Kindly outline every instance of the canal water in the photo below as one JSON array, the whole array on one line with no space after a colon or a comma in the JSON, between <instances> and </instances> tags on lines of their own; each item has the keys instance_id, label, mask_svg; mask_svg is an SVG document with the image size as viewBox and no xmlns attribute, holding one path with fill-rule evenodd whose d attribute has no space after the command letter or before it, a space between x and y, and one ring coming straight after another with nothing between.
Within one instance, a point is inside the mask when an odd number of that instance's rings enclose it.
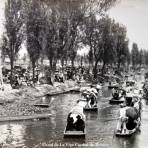
<instances>
[{"instance_id":1,"label":"canal water","mask_svg":"<svg viewBox=\"0 0 148 148\"><path fill-rule=\"evenodd\" d=\"M66 94L58 96L55 96L49 110L49 114L51 114L50 118L46 120L36 121L15 122L7 123L0 124L0 147L6 147L10 148L17 147L31 148L50 147L62 147L64 148L69 147L106 148L147 148L148 146L148 107L143 99L142 125L139 131L134 135L130 137L123 138L115 137L114 133L117 123L117 119L119 115L119 105L110 105L109 100L111 95L111 91L107 87L103 87L103 91L98 100L98 112L85 113L86 117L86 129L87 133L85 138L63 138L63 132L66 125L67 116L70 110L76 105L76 101L82 96L76 93ZM48 98L49 100L52 98Z\"/></svg>"}]
</instances>

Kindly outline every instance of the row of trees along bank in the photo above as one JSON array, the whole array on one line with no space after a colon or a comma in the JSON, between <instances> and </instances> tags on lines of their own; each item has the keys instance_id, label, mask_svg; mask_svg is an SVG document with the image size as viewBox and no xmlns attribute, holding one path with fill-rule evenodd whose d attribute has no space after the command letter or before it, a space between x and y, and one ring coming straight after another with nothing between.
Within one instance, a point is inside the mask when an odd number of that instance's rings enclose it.
<instances>
[{"instance_id":1,"label":"row of trees along bank","mask_svg":"<svg viewBox=\"0 0 148 148\"><path fill-rule=\"evenodd\" d=\"M33 79L35 74L35 68L40 57L42 60L46 57L49 61L50 72L53 73L56 68L57 61L60 61L62 66L66 61L70 60L73 66L76 58L78 49L84 46L89 46L89 52L87 56L87 59L89 63L89 67L93 67L94 77L96 77L98 64L99 62L103 62L102 71L103 75L106 64L116 64L119 70L121 65L132 62L134 66L138 64L136 59L137 51L136 44L133 44L133 48L131 54L129 51L128 44L129 42L127 38L126 31L126 27L121 24L117 23L112 19L105 15L107 10L116 3L117 0L50 0L6 0L5 7L5 31L3 35L2 54L9 56L11 65L11 79L13 75L14 61L16 60L18 53L24 42L26 43L26 46L32 67L33 71ZM144 53L147 51L142 50L143 55L138 49L139 58L138 62L141 62L139 54L143 56L148 55Z\"/></svg>"}]
</instances>

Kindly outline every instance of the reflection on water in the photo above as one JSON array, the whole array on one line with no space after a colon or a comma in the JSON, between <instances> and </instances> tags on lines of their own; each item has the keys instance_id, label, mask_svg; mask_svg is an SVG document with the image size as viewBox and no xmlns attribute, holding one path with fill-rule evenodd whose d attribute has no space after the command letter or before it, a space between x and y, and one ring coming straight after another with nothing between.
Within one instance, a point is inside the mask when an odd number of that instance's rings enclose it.
<instances>
[{"instance_id":1,"label":"reflection on water","mask_svg":"<svg viewBox=\"0 0 148 148\"><path fill-rule=\"evenodd\" d=\"M40 121L30 121L14 123L4 123L0 125L0 143L6 146L6 145L10 147L19 146L21 147L25 145L25 146L30 148L37 147L41 147L41 143L46 143L51 144L56 143L63 144L61 143L78 144L100 144L96 148L101 147L101 145L105 147L118 148L145 148L148 144L148 131L147 133L148 125L148 118L147 116L148 112L148 108L145 104L142 116L143 120L142 123L141 130L134 135L130 137L126 138L119 138L114 135L114 132L116 127L118 115L119 107L118 105L109 105L108 101L111 94L111 91L105 88L102 95L106 97L99 97L98 102L98 108L99 108L98 112L94 112L90 113L85 111L86 117L86 126L87 134L85 139L71 138L63 138L63 133L66 123L67 116L70 110L75 106L76 102L81 96L78 94L68 94L57 96L55 96L49 111L53 115L49 119ZM44 98L44 102L50 102L51 98Z\"/></svg>"},{"instance_id":2,"label":"reflection on water","mask_svg":"<svg viewBox=\"0 0 148 148\"><path fill-rule=\"evenodd\" d=\"M10 123L2 125L0 127L0 142L2 145L6 145L7 147L7 144L10 148L10 146L13 147L16 145L18 146L22 146L24 142L24 136L26 128L24 125L15 124L11 124Z\"/></svg>"}]
</instances>

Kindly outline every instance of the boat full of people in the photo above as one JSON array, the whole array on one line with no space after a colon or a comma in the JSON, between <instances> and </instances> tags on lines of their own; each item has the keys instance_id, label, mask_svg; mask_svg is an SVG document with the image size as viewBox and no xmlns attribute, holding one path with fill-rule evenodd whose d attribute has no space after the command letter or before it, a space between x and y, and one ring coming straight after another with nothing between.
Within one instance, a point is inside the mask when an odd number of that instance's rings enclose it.
<instances>
[{"instance_id":1,"label":"boat full of people","mask_svg":"<svg viewBox=\"0 0 148 148\"><path fill-rule=\"evenodd\" d=\"M117 125L116 133L115 131L116 136L129 136L133 134L139 129L141 122L141 111L142 109L141 100L138 96L134 96L134 94L130 94L132 93L126 95L124 104L121 105L120 111L120 115Z\"/></svg>"},{"instance_id":2,"label":"boat full of people","mask_svg":"<svg viewBox=\"0 0 148 148\"><path fill-rule=\"evenodd\" d=\"M96 86L94 87L95 86L91 86L91 88L88 88L82 92L82 96L85 98L86 102L86 104L83 109L85 110L83 111L97 111L98 109L97 103L99 102L97 100L99 96L99 91L101 90L101 86L99 85ZM79 100L79 103L83 101L84 101L84 99L82 100L83 99Z\"/></svg>"},{"instance_id":3,"label":"boat full of people","mask_svg":"<svg viewBox=\"0 0 148 148\"><path fill-rule=\"evenodd\" d=\"M95 92L90 92L90 94L88 96L87 102L84 108L83 107L84 111L97 111L98 110L97 101L97 94L93 93Z\"/></svg>"},{"instance_id":4,"label":"boat full of people","mask_svg":"<svg viewBox=\"0 0 148 148\"><path fill-rule=\"evenodd\" d=\"M119 84L116 82L109 82L109 84L108 88L111 89L115 88L119 88Z\"/></svg>"},{"instance_id":5,"label":"boat full of people","mask_svg":"<svg viewBox=\"0 0 148 148\"><path fill-rule=\"evenodd\" d=\"M125 100L125 98L124 98L126 94L126 91L123 89L115 88L117 89L113 89L112 92L112 97L109 101L109 103L114 104L119 104L124 102Z\"/></svg>"},{"instance_id":6,"label":"boat full of people","mask_svg":"<svg viewBox=\"0 0 148 148\"><path fill-rule=\"evenodd\" d=\"M72 109L68 115L67 120L67 124L64 131L64 137L72 136L76 137L74 136L79 137L85 137L86 133L85 122L85 116L83 112L83 108L82 107L77 105L78 106L76 106Z\"/></svg>"}]
</instances>

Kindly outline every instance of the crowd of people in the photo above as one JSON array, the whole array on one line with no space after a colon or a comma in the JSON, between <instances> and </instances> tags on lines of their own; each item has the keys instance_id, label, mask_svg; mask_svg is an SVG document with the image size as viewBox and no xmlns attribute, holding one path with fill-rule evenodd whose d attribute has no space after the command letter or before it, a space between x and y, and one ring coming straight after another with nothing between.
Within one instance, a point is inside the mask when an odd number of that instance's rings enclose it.
<instances>
[{"instance_id":1,"label":"crowd of people","mask_svg":"<svg viewBox=\"0 0 148 148\"><path fill-rule=\"evenodd\" d=\"M28 66L27 68L22 66L15 66L12 73L9 68L4 67L2 68L3 82L9 84L7 83L11 83L12 88L18 88L23 85L28 86L32 86L37 83L38 84L43 84L47 83L48 84L53 85L54 82L57 82L64 83L65 80L73 80L78 82L79 83L84 80L85 81L93 82L93 75L89 70L87 67L80 66L76 67L68 66L57 68L52 74L48 66L43 67L45 68L37 67L35 69L34 79L33 76L32 68ZM105 80L100 76L98 74L98 80L95 79L95 82L102 82Z\"/></svg>"}]
</instances>

